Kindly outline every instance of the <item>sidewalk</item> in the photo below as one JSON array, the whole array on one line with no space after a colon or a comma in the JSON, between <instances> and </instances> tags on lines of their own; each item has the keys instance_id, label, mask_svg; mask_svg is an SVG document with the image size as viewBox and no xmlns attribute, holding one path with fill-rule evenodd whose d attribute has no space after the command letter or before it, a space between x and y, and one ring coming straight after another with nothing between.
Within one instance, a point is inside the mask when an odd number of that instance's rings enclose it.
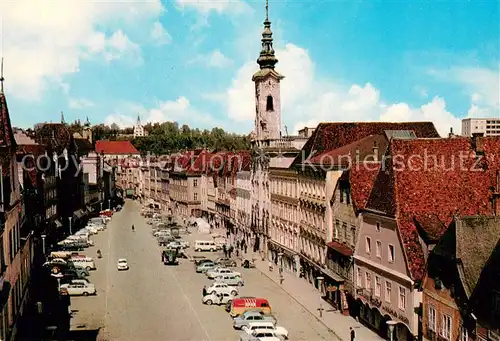
<instances>
[{"instance_id":1,"label":"sidewalk","mask_svg":"<svg viewBox=\"0 0 500 341\"><path fill-rule=\"evenodd\" d=\"M345 316L338 312L333 310L330 305L321 298L319 293L310 283L287 272L283 273L284 280L282 285L279 284L279 273L276 267L271 273L269 270L267 260L263 261L259 258L258 254L255 254L255 258L259 259L255 263L257 268L265 275L278 285L301 305L312 314L342 341L350 341L350 332L349 327L353 327L356 334L356 340L365 341L383 341L384 339L379 336L350 316ZM323 316L319 318L319 312L320 304L323 309ZM247 258L252 254L248 253Z\"/></svg>"}]
</instances>

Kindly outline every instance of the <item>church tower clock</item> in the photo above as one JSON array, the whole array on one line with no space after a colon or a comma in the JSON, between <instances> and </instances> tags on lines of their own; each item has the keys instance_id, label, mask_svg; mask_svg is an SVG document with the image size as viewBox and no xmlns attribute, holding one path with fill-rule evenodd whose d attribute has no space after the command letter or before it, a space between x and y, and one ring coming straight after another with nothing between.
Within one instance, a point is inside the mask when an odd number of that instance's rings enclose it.
<instances>
[{"instance_id":1,"label":"church tower clock","mask_svg":"<svg viewBox=\"0 0 500 341\"><path fill-rule=\"evenodd\" d=\"M268 145L270 140L276 140L281 138L281 115L280 82L284 77L275 70L275 66L278 62L273 47L273 40L271 28L271 23L268 16L268 3L266 0L266 18L264 22L264 29L262 35L262 45L260 54L257 61L261 69L253 75L252 80L255 84L255 90L256 110L254 134L253 139L257 146L264 147Z\"/></svg>"}]
</instances>

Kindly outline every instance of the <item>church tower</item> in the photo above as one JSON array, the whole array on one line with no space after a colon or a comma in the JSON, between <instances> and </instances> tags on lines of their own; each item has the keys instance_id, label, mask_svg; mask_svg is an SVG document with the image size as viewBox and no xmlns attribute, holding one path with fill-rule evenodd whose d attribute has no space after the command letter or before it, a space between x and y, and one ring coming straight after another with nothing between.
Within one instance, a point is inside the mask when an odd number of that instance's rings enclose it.
<instances>
[{"instance_id":1,"label":"church tower","mask_svg":"<svg viewBox=\"0 0 500 341\"><path fill-rule=\"evenodd\" d=\"M135 127L134 125L134 130L133 135L134 133L134 138L138 137L142 137L145 136L144 129L144 128L141 123L140 117L138 114L137 119L137 121Z\"/></svg>"},{"instance_id":2,"label":"church tower","mask_svg":"<svg viewBox=\"0 0 500 341\"><path fill-rule=\"evenodd\" d=\"M264 22L264 29L262 35L262 46L257 62L261 68L253 75L252 80L255 84L256 115L253 142L262 147L268 146L270 140L276 140L281 138L281 116L280 93L280 82L284 77L275 70L275 66L278 62L273 47L273 38L268 13L268 0L266 0L266 18Z\"/></svg>"}]
</instances>

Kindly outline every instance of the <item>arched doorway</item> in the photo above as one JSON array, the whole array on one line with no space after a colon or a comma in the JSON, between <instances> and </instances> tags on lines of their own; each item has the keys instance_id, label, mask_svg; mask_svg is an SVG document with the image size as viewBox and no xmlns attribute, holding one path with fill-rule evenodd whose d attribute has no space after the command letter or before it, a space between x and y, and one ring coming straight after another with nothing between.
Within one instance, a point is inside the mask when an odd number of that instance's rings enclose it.
<instances>
[{"instance_id":1,"label":"arched doorway","mask_svg":"<svg viewBox=\"0 0 500 341\"><path fill-rule=\"evenodd\" d=\"M374 326L375 330L380 331L382 324L384 324L385 323L382 316L381 312L375 307L374 306L371 310L371 319L372 317L371 324Z\"/></svg>"},{"instance_id":2,"label":"arched doorway","mask_svg":"<svg viewBox=\"0 0 500 341\"><path fill-rule=\"evenodd\" d=\"M391 320L391 317L387 314L383 316L379 331L379 335L383 338L386 339L390 339L390 336L388 332L388 327L387 322Z\"/></svg>"},{"instance_id":3,"label":"arched doorway","mask_svg":"<svg viewBox=\"0 0 500 341\"><path fill-rule=\"evenodd\" d=\"M393 341L412 341L415 339L414 338L408 327L404 324L402 323L398 323L395 328L394 333L394 337Z\"/></svg>"}]
</instances>

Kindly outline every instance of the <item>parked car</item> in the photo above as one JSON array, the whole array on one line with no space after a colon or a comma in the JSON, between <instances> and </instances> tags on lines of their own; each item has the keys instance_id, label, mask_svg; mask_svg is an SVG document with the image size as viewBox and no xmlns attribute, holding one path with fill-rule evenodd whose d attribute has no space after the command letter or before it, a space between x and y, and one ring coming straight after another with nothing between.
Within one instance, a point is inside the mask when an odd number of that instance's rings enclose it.
<instances>
[{"instance_id":1,"label":"parked car","mask_svg":"<svg viewBox=\"0 0 500 341\"><path fill-rule=\"evenodd\" d=\"M222 257L215 260L215 264L216 264L223 267L236 267L237 265L236 261L232 259Z\"/></svg>"},{"instance_id":2,"label":"parked car","mask_svg":"<svg viewBox=\"0 0 500 341\"><path fill-rule=\"evenodd\" d=\"M224 292L225 293L213 294L209 294L203 297L202 299L202 303L209 305L215 304L218 305L224 305L231 301L235 296L231 295L230 293Z\"/></svg>"},{"instance_id":3,"label":"parked car","mask_svg":"<svg viewBox=\"0 0 500 341\"><path fill-rule=\"evenodd\" d=\"M201 265L196 266L196 272L199 273L204 273L216 267L215 263L214 263L208 259L207 261L200 264Z\"/></svg>"},{"instance_id":4,"label":"parked car","mask_svg":"<svg viewBox=\"0 0 500 341\"><path fill-rule=\"evenodd\" d=\"M74 284L70 283L66 283L68 284L63 284L59 287L66 289L69 295L73 296L77 296L84 295L82 296L94 295L96 294L96 290L94 285L89 283L83 284L85 283L76 283Z\"/></svg>"},{"instance_id":5,"label":"parked car","mask_svg":"<svg viewBox=\"0 0 500 341\"><path fill-rule=\"evenodd\" d=\"M265 329L256 329L250 334L242 334L240 337L240 341L281 341L282 339L281 337L277 335L274 331Z\"/></svg>"},{"instance_id":6,"label":"parked car","mask_svg":"<svg viewBox=\"0 0 500 341\"><path fill-rule=\"evenodd\" d=\"M233 274L225 274L215 277L214 279L216 282L225 283L231 286L243 286L244 282L243 278L239 275Z\"/></svg>"},{"instance_id":7,"label":"parked car","mask_svg":"<svg viewBox=\"0 0 500 341\"><path fill-rule=\"evenodd\" d=\"M244 331L248 334L250 335L256 330L268 330L273 332L277 335L285 339L288 339L288 335L289 335L288 331L283 327L281 326L277 326L271 322L265 321L259 321L255 322L250 322L248 326L245 326L241 329Z\"/></svg>"},{"instance_id":8,"label":"parked car","mask_svg":"<svg viewBox=\"0 0 500 341\"><path fill-rule=\"evenodd\" d=\"M227 293L233 296L237 296L238 292L237 288L232 287L224 283L220 283L216 282L210 286L206 289L208 294L214 294L214 295L223 293Z\"/></svg>"},{"instance_id":9,"label":"parked car","mask_svg":"<svg viewBox=\"0 0 500 341\"><path fill-rule=\"evenodd\" d=\"M218 276L223 274L227 274L242 275L238 272L236 272L228 268L218 267L217 267L212 270L206 272L207 276L209 279L213 279Z\"/></svg>"},{"instance_id":10,"label":"parked car","mask_svg":"<svg viewBox=\"0 0 500 341\"><path fill-rule=\"evenodd\" d=\"M129 270L129 266L128 265L127 260L122 258L123 259L118 259L117 264L117 269L120 271L125 270Z\"/></svg>"},{"instance_id":11,"label":"parked car","mask_svg":"<svg viewBox=\"0 0 500 341\"><path fill-rule=\"evenodd\" d=\"M256 311L248 311L239 316L234 318L233 327L236 329L241 329L246 326L249 326L249 323L259 321L267 322L271 322L276 325L277 320L271 315L264 315L263 313Z\"/></svg>"}]
</instances>

